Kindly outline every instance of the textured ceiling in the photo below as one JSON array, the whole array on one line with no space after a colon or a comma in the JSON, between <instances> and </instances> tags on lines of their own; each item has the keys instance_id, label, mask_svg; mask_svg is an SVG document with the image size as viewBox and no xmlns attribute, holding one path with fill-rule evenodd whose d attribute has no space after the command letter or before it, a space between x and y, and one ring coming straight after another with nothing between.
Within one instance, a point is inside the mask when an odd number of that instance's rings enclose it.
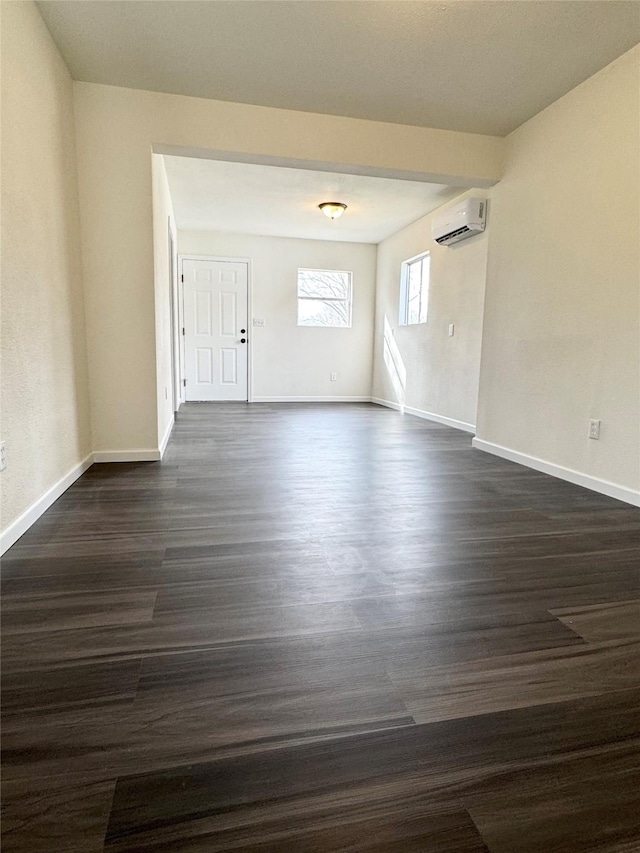
<instances>
[{"instance_id":1,"label":"textured ceiling","mask_svg":"<svg viewBox=\"0 0 640 853\"><path fill-rule=\"evenodd\" d=\"M269 106L503 136L640 41L640 3L615 0L468 0L413 2L330 0L279 0L275 2L174 0L42 0L39 7L76 80Z\"/></svg>"},{"instance_id":2,"label":"textured ceiling","mask_svg":"<svg viewBox=\"0 0 640 853\"><path fill-rule=\"evenodd\" d=\"M166 169L178 228L185 230L200 230L341 241L376 243L462 192L461 188L389 179L221 161L165 156ZM323 201L341 201L349 206L341 219L330 221L316 207Z\"/></svg>"}]
</instances>

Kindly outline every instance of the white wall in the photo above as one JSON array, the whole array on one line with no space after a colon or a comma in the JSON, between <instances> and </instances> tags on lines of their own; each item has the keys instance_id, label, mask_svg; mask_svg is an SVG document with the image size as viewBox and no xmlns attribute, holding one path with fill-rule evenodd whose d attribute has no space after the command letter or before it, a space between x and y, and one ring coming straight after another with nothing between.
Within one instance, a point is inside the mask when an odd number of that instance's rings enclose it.
<instances>
[{"instance_id":1,"label":"white wall","mask_svg":"<svg viewBox=\"0 0 640 853\"><path fill-rule=\"evenodd\" d=\"M478 438L636 491L639 485L639 405L640 113L639 71L640 47L636 47L526 123L508 138L508 161L503 179L492 191L491 227L481 368ZM602 420L601 440L593 441L586 436L590 418Z\"/></svg>"},{"instance_id":2,"label":"white wall","mask_svg":"<svg viewBox=\"0 0 640 853\"><path fill-rule=\"evenodd\" d=\"M211 152L271 162L323 165L345 172L360 172L396 176L414 174L448 183L491 184L500 177L503 139L191 98L85 83L74 84L91 397L92 401L92 426L95 446L107 452L152 447L158 438L157 373L154 310L151 161L151 148L187 149L204 157Z\"/></svg>"},{"instance_id":3,"label":"white wall","mask_svg":"<svg viewBox=\"0 0 640 853\"><path fill-rule=\"evenodd\" d=\"M378 248L373 397L474 426L476 419L487 253L492 213L489 209L487 231L449 247L440 246L431 239L431 223L436 211L420 219L383 241ZM430 292L427 324L399 326L400 274L402 262L425 251L431 254ZM467 197L487 197L487 191L473 190L448 203L447 207ZM448 337L448 325L454 323L454 337Z\"/></svg>"},{"instance_id":4,"label":"white wall","mask_svg":"<svg viewBox=\"0 0 640 853\"><path fill-rule=\"evenodd\" d=\"M72 81L67 69L33 3L2 3L2 264L1 268L2 304L2 421L0 438L6 442L8 466L0 475L2 491L1 526L4 530L91 452L91 444L80 250L80 240L73 119Z\"/></svg>"},{"instance_id":5,"label":"white wall","mask_svg":"<svg viewBox=\"0 0 640 853\"><path fill-rule=\"evenodd\" d=\"M173 400L172 341L171 310L175 292L173 281L177 259L177 232L164 161L161 155L153 154L152 159L154 266L155 318L156 376L157 427L156 446L161 446L172 423L174 415ZM170 257L169 228L173 237L173 257ZM176 346L175 329L174 325L174 346Z\"/></svg>"},{"instance_id":6,"label":"white wall","mask_svg":"<svg viewBox=\"0 0 640 853\"><path fill-rule=\"evenodd\" d=\"M249 258L251 262L253 316L265 319L265 328L249 327L253 348L253 399L268 397L369 397L371 393L372 351L376 257L376 246L368 244L211 233L198 231L180 232L178 236L179 254L211 255L221 257ZM297 269L306 268L349 270L353 272L353 307L351 328L321 328L297 326ZM332 370L338 373L337 381L329 380Z\"/></svg>"}]
</instances>

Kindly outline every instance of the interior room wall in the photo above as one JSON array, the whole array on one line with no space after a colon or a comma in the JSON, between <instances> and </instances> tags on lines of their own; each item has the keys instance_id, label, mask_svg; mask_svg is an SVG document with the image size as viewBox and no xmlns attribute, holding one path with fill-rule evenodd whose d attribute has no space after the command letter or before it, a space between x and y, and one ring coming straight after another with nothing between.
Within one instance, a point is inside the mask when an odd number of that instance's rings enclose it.
<instances>
[{"instance_id":1,"label":"interior room wall","mask_svg":"<svg viewBox=\"0 0 640 853\"><path fill-rule=\"evenodd\" d=\"M369 398L371 394L372 344L376 259L376 245L368 244L216 233L200 231L180 231L178 235L179 254L251 259L252 315L265 321L264 327L250 327L253 351L253 396L256 401L267 398ZM299 268L335 269L353 271L352 328L324 328L297 326L297 272ZM337 381L331 381L330 373L336 371Z\"/></svg>"},{"instance_id":2,"label":"interior room wall","mask_svg":"<svg viewBox=\"0 0 640 853\"><path fill-rule=\"evenodd\" d=\"M472 431L476 421L487 253L492 213L489 209L487 231L448 247L436 245L431 236L432 220L439 208L387 238L378 247L373 387L373 398L437 417ZM426 251L430 251L431 261L428 315L426 324L399 325L401 266L403 262ZM487 190L471 190L443 207L449 207L468 197L487 197ZM448 334L449 324L454 324L454 336Z\"/></svg>"},{"instance_id":3,"label":"interior room wall","mask_svg":"<svg viewBox=\"0 0 640 853\"><path fill-rule=\"evenodd\" d=\"M637 493L640 478L639 383L640 136L639 45L521 126L508 137L508 159L503 180L493 189L477 435L484 449L508 450L557 466L590 477L597 488L609 482ZM600 441L588 439L589 419L601 420Z\"/></svg>"},{"instance_id":4,"label":"interior room wall","mask_svg":"<svg viewBox=\"0 0 640 853\"><path fill-rule=\"evenodd\" d=\"M2 263L1 267L2 419L0 438L6 445L7 467L0 475L2 491L1 514L4 547L10 545L8 526L19 522L20 517L63 478L77 474L91 449L74 130L72 83L68 70L33 3L1 3L2 120Z\"/></svg>"},{"instance_id":5,"label":"interior room wall","mask_svg":"<svg viewBox=\"0 0 640 853\"><path fill-rule=\"evenodd\" d=\"M337 170L401 176L411 174L462 185L488 185L500 178L503 140L499 138L251 106L84 83L74 83L81 214L83 231L83 256L92 407L92 425L95 447L107 451L128 451L157 444L158 430L152 219L151 150L160 148L206 156L231 156L272 163L320 164Z\"/></svg>"},{"instance_id":6,"label":"interior room wall","mask_svg":"<svg viewBox=\"0 0 640 853\"><path fill-rule=\"evenodd\" d=\"M174 418L173 397L172 341L175 348L175 325L172 330L171 316L174 293L172 286L172 280L177 259L177 232L164 161L161 155L153 154L152 159L154 266L155 318L157 430L156 440L158 448L164 448ZM169 230L173 236L173 251L174 257L170 257Z\"/></svg>"}]
</instances>

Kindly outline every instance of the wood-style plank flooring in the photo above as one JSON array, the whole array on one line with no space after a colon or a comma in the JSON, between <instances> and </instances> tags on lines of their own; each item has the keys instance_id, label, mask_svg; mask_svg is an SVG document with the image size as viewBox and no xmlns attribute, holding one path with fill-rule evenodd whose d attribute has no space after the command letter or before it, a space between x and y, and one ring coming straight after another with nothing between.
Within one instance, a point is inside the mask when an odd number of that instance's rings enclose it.
<instances>
[{"instance_id":1,"label":"wood-style plank flooring","mask_svg":"<svg viewBox=\"0 0 640 853\"><path fill-rule=\"evenodd\" d=\"M472 449L470 435L371 405L188 404L181 411L163 463L94 465L3 558L3 853L238 853L630 853L640 851L640 510Z\"/></svg>"}]
</instances>

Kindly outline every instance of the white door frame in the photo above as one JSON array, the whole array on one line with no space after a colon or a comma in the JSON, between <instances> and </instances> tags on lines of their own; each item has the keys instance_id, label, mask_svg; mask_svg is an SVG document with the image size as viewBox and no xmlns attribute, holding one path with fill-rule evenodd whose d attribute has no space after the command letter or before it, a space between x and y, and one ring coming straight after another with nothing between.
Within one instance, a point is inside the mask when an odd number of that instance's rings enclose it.
<instances>
[{"instance_id":1,"label":"white door frame","mask_svg":"<svg viewBox=\"0 0 640 853\"><path fill-rule=\"evenodd\" d=\"M184 324L184 281L183 262L188 261L205 261L239 263L247 264L247 330L248 342L247 375L247 403L253 402L253 336L252 313L252 263L250 258L242 257L229 257L178 253L179 274L179 313L180 341L179 364L180 392L182 402L186 401L185 384L185 347Z\"/></svg>"}]
</instances>

